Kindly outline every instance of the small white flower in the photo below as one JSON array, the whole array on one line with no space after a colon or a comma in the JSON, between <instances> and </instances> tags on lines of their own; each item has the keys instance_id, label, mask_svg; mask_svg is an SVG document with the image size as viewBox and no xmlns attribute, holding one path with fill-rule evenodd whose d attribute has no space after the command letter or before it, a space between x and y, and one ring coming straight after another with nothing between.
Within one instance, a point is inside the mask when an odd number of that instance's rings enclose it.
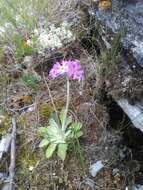
<instances>
[{"instance_id":1,"label":"small white flower","mask_svg":"<svg viewBox=\"0 0 143 190\"><path fill-rule=\"evenodd\" d=\"M34 29L34 35L38 36L39 34L39 33L38 29Z\"/></svg>"},{"instance_id":2,"label":"small white flower","mask_svg":"<svg viewBox=\"0 0 143 190\"><path fill-rule=\"evenodd\" d=\"M29 166L29 171L33 171L34 167L33 166Z\"/></svg>"}]
</instances>

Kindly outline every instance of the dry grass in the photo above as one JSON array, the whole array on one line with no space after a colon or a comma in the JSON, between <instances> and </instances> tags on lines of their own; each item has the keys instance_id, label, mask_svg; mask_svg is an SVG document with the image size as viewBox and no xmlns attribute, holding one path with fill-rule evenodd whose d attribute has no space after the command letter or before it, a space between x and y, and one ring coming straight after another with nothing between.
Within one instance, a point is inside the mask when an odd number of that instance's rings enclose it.
<instances>
[{"instance_id":1,"label":"dry grass","mask_svg":"<svg viewBox=\"0 0 143 190\"><path fill-rule=\"evenodd\" d=\"M74 21L74 19L78 17L78 10L76 9L78 2L78 0L48 0L48 4L49 4L48 8L49 20L51 23L55 23L58 24L62 22L63 21Z\"/></svg>"}]
</instances>

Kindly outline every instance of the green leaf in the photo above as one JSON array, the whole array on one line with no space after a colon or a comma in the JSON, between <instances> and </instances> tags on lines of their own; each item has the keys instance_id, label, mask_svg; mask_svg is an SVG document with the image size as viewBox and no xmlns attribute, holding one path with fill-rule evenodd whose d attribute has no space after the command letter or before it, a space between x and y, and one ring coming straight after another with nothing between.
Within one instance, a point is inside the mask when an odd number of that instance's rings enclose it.
<instances>
[{"instance_id":1,"label":"green leaf","mask_svg":"<svg viewBox=\"0 0 143 190\"><path fill-rule=\"evenodd\" d=\"M59 117L54 111L52 114L51 112L51 118L53 118L59 127L61 125Z\"/></svg>"},{"instance_id":2,"label":"green leaf","mask_svg":"<svg viewBox=\"0 0 143 190\"><path fill-rule=\"evenodd\" d=\"M84 134L82 133L84 132L80 131L76 133L76 138L78 138L82 136Z\"/></svg>"},{"instance_id":3,"label":"green leaf","mask_svg":"<svg viewBox=\"0 0 143 190\"><path fill-rule=\"evenodd\" d=\"M60 113L60 116L59 116L61 123L62 126L64 121L65 115L66 113L65 108L63 108Z\"/></svg>"},{"instance_id":4,"label":"green leaf","mask_svg":"<svg viewBox=\"0 0 143 190\"><path fill-rule=\"evenodd\" d=\"M70 139L75 138L73 139L78 138L83 135L82 130L81 132L82 125L83 124L79 122L75 122L71 124L69 130L71 130L71 132L68 137Z\"/></svg>"},{"instance_id":5,"label":"green leaf","mask_svg":"<svg viewBox=\"0 0 143 190\"><path fill-rule=\"evenodd\" d=\"M82 127L82 123L80 122L75 122L73 123L72 123L70 127L73 128L74 131L79 131Z\"/></svg>"},{"instance_id":6,"label":"green leaf","mask_svg":"<svg viewBox=\"0 0 143 190\"><path fill-rule=\"evenodd\" d=\"M70 136L71 132L72 133L71 129L68 129L65 134L66 139L68 136Z\"/></svg>"},{"instance_id":7,"label":"green leaf","mask_svg":"<svg viewBox=\"0 0 143 190\"><path fill-rule=\"evenodd\" d=\"M70 116L69 115L66 119L66 129L68 125L71 124L72 120L72 117Z\"/></svg>"},{"instance_id":8,"label":"green leaf","mask_svg":"<svg viewBox=\"0 0 143 190\"><path fill-rule=\"evenodd\" d=\"M46 139L44 139L40 142L39 147L41 148L48 145L49 143L50 142Z\"/></svg>"},{"instance_id":9,"label":"green leaf","mask_svg":"<svg viewBox=\"0 0 143 190\"><path fill-rule=\"evenodd\" d=\"M59 128L58 124L56 122L53 118L50 118L49 121L49 125L56 128Z\"/></svg>"},{"instance_id":10,"label":"green leaf","mask_svg":"<svg viewBox=\"0 0 143 190\"><path fill-rule=\"evenodd\" d=\"M47 149L46 152L46 157L49 159L53 154L56 148L57 144L50 144Z\"/></svg>"},{"instance_id":11,"label":"green leaf","mask_svg":"<svg viewBox=\"0 0 143 190\"><path fill-rule=\"evenodd\" d=\"M49 126L48 129L48 135L50 136L54 136L52 137L56 136L55 137L60 135L61 133L61 129L58 127L56 127L52 125L53 126Z\"/></svg>"},{"instance_id":12,"label":"green leaf","mask_svg":"<svg viewBox=\"0 0 143 190\"><path fill-rule=\"evenodd\" d=\"M66 157L68 145L66 144L59 144L58 147L58 152L57 153L60 158L64 161Z\"/></svg>"},{"instance_id":13,"label":"green leaf","mask_svg":"<svg viewBox=\"0 0 143 190\"><path fill-rule=\"evenodd\" d=\"M48 127L40 127L38 130L38 132L42 135L44 135L48 133Z\"/></svg>"},{"instance_id":14,"label":"green leaf","mask_svg":"<svg viewBox=\"0 0 143 190\"><path fill-rule=\"evenodd\" d=\"M66 142L65 141L65 135L61 130L60 128L56 128L51 126L49 127L48 136L48 140L52 143L56 143L57 144Z\"/></svg>"}]
</instances>

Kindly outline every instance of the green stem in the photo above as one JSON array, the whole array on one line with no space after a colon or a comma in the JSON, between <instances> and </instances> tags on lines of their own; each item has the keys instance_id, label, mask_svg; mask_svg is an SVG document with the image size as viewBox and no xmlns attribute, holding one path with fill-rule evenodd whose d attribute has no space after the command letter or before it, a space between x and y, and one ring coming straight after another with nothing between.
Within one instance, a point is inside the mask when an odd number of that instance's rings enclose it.
<instances>
[{"instance_id":1,"label":"green stem","mask_svg":"<svg viewBox=\"0 0 143 190\"><path fill-rule=\"evenodd\" d=\"M79 159L81 166L81 167L84 173L84 166L85 164L82 150L81 149L81 148L78 138L76 138L77 146L77 150L79 155Z\"/></svg>"},{"instance_id":2,"label":"green stem","mask_svg":"<svg viewBox=\"0 0 143 190\"><path fill-rule=\"evenodd\" d=\"M66 120L69 106L70 100L70 85L69 78L67 78L67 96L66 105L64 117L62 125L62 130L65 131L66 125L65 127L66 123Z\"/></svg>"}]
</instances>

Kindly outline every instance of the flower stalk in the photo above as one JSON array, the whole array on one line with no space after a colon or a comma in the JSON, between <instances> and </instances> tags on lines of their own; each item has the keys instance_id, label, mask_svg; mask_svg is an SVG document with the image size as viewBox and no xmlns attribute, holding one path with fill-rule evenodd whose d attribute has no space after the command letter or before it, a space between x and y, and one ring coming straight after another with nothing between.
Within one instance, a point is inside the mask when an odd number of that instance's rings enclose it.
<instances>
[{"instance_id":1,"label":"flower stalk","mask_svg":"<svg viewBox=\"0 0 143 190\"><path fill-rule=\"evenodd\" d=\"M66 105L64 117L62 125L62 130L63 132L66 128L66 120L69 106L70 100L70 82L68 76L67 79L67 96Z\"/></svg>"}]
</instances>

